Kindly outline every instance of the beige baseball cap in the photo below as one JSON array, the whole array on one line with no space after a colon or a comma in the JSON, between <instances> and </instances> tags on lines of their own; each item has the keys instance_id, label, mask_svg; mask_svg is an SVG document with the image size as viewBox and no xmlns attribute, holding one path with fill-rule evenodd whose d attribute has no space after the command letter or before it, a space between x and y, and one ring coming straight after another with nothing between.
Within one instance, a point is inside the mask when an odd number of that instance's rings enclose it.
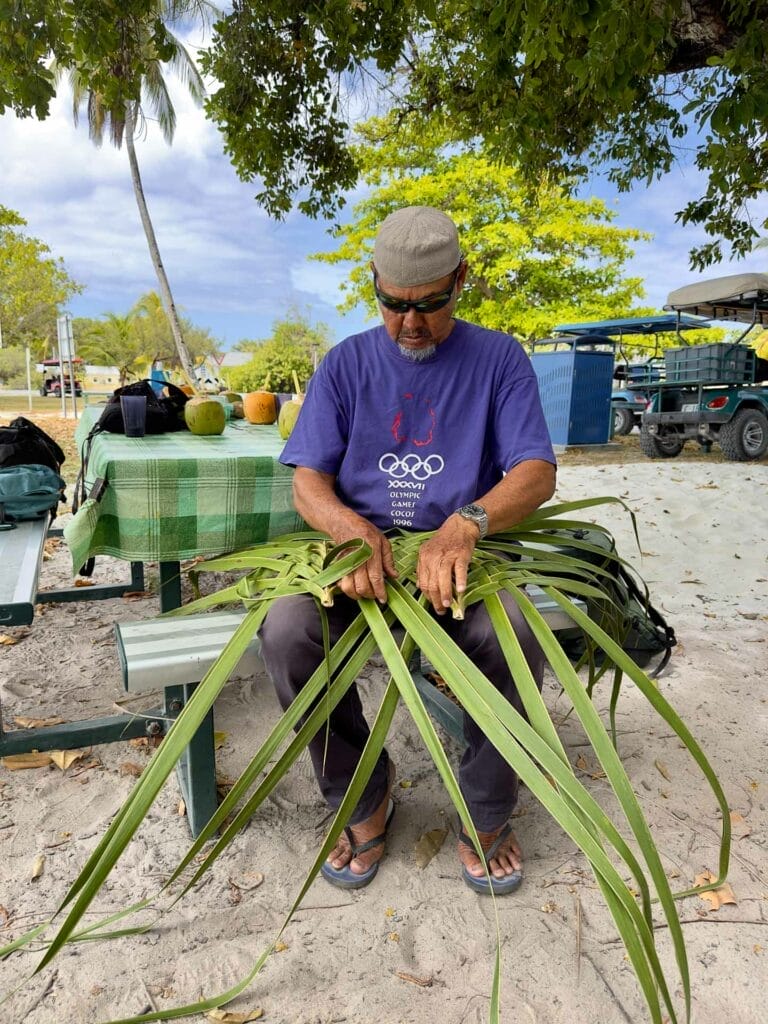
<instances>
[{"instance_id":1,"label":"beige baseball cap","mask_svg":"<svg viewBox=\"0 0 768 1024\"><path fill-rule=\"evenodd\" d=\"M451 218L436 208L425 206L411 206L397 210L384 219L380 227L374 245L373 262L378 275L394 286L406 288L436 281L454 271L461 259L457 230Z\"/></svg>"}]
</instances>

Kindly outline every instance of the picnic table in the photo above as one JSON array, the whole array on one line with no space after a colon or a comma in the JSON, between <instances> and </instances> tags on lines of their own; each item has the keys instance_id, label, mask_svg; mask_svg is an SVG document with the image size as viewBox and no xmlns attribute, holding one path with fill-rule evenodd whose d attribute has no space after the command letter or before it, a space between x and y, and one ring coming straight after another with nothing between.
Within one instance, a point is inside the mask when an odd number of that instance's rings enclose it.
<instances>
[{"instance_id":1,"label":"picnic table","mask_svg":"<svg viewBox=\"0 0 768 1024\"><path fill-rule=\"evenodd\" d=\"M93 437L88 459L86 493L92 493L63 530L76 572L90 556L108 555L134 563L159 562L160 575L160 611L167 611L181 604L180 562L185 559L230 552L304 527L291 502L292 471L276 461L284 443L275 427L228 422L223 435L200 437L186 431L135 438L104 432ZM121 715L4 735L4 754L33 749L44 750L118 741L145 734L162 734L181 711L194 690L194 685L163 686L163 706L132 718ZM180 762L179 776L192 832L196 835L216 808L215 767L213 759L213 716L210 712ZM97 405L84 410L75 435L80 450L102 411Z\"/></svg>"}]
</instances>

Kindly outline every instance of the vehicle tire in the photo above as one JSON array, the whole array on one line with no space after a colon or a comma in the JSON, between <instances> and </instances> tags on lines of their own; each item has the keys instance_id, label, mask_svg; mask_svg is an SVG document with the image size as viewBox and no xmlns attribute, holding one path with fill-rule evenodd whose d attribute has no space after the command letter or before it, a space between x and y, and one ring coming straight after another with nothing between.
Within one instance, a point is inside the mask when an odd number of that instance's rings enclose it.
<instances>
[{"instance_id":1,"label":"vehicle tire","mask_svg":"<svg viewBox=\"0 0 768 1024\"><path fill-rule=\"evenodd\" d=\"M627 435L632 431L634 424L634 417L630 409L620 406L615 406L612 411L613 419L613 432L614 436L622 436Z\"/></svg>"},{"instance_id":2,"label":"vehicle tire","mask_svg":"<svg viewBox=\"0 0 768 1024\"><path fill-rule=\"evenodd\" d=\"M55 387L48 393L57 399L61 397L61 387Z\"/></svg>"},{"instance_id":3,"label":"vehicle tire","mask_svg":"<svg viewBox=\"0 0 768 1024\"><path fill-rule=\"evenodd\" d=\"M685 440L676 433L670 433L661 435L651 434L646 426L641 426L640 435L640 447L644 454L650 458L672 458L678 456L683 449Z\"/></svg>"},{"instance_id":4,"label":"vehicle tire","mask_svg":"<svg viewBox=\"0 0 768 1024\"><path fill-rule=\"evenodd\" d=\"M731 421L722 425L719 430L718 439L722 451L727 459L737 461L750 461L760 458L768 449L768 418L758 409L746 408L738 411Z\"/></svg>"},{"instance_id":5,"label":"vehicle tire","mask_svg":"<svg viewBox=\"0 0 768 1024\"><path fill-rule=\"evenodd\" d=\"M39 389L39 393L41 397L46 397L48 393L45 387L41 386Z\"/></svg>"}]
</instances>

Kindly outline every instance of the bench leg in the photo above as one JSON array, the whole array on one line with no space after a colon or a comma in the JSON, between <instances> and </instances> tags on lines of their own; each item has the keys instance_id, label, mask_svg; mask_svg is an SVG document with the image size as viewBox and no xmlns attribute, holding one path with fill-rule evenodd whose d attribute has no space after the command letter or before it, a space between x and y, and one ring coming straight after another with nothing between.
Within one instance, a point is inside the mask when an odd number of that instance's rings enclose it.
<instances>
[{"instance_id":1,"label":"bench leg","mask_svg":"<svg viewBox=\"0 0 768 1024\"><path fill-rule=\"evenodd\" d=\"M217 792L216 787L213 708L206 716L179 760L177 767L177 777L186 807L186 813L193 838L197 837L217 808ZM167 687L165 691L166 713L171 718L177 717L195 690L197 684L188 684L181 686Z\"/></svg>"},{"instance_id":2,"label":"bench leg","mask_svg":"<svg viewBox=\"0 0 768 1024\"><path fill-rule=\"evenodd\" d=\"M188 821L193 838L197 837L216 809L217 801L215 770L215 754L213 730L213 708L206 716L182 756L177 766L177 776L185 804ZM181 603L181 589L180 566L178 562L165 562L160 564L160 605L163 612L179 607ZM196 683L165 688L165 706L168 717L177 717L194 691Z\"/></svg>"}]
</instances>

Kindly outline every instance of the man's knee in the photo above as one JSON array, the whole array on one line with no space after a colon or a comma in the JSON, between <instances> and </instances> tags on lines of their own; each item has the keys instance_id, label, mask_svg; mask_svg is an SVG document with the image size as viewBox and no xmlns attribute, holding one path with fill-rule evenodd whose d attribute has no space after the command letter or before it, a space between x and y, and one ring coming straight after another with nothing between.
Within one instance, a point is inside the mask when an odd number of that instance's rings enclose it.
<instances>
[{"instance_id":1,"label":"man's knee","mask_svg":"<svg viewBox=\"0 0 768 1024\"><path fill-rule=\"evenodd\" d=\"M259 631L263 659L268 666L274 655L317 643L317 634L319 630L319 614L312 598L304 594L280 598L271 606Z\"/></svg>"}]
</instances>

